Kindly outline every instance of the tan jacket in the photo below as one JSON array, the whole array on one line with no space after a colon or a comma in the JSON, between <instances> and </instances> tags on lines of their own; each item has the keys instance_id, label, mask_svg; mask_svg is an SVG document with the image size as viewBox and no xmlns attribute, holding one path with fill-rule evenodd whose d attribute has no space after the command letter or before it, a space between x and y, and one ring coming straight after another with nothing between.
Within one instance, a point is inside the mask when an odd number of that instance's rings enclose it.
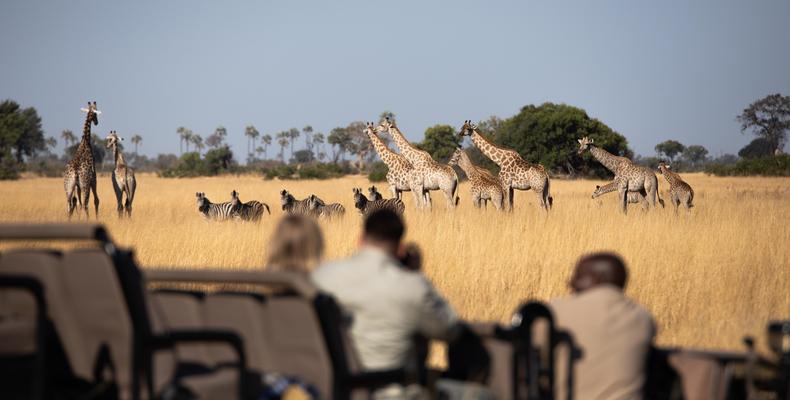
<instances>
[{"instance_id":1,"label":"tan jacket","mask_svg":"<svg viewBox=\"0 0 790 400\"><path fill-rule=\"evenodd\" d=\"M646 358L655 334L655 324L649 312L641 306L628 299L619 288L609 285L602 285L572 296L552 301L550 304L559 328L567 330L572 334L575 343L581 350L581 359L576 361L574 371L575 389L574 398L581 400L590 399L641 399L645 376ZM564 398L566 362L563 355L558 363L558 398Z\"/></svg>"},{"instance_id":2,"label":"tan jacket","mask_svg":"<svg viewBox=\"0 0 790 400\"><path fill-rule=\"evenodd\" d=\"M392 369L405 366L412 348L414 336L419 333L428 338L449 339L457 328L457 314L421 273L406 270L393 258L382 251L372 247L363 247L359 252L347 259L329 263L318 268L311 277L318 288L334 296L351 318L351 335L363 367L368 370Z\"/></svg>"}]
</instances>

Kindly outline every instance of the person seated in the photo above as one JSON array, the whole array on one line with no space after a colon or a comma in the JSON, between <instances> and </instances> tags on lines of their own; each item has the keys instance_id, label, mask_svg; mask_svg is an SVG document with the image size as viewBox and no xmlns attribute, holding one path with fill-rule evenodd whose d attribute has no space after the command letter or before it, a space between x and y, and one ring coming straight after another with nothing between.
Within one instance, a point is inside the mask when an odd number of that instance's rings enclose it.
<instances>
[{"instance_id":1,"label":"person seated","mask_svg":"<svg viewBox=\"0 0 790 400\"><path fill-rule=\"evenodd\" d=\"M574 399L641 399L646 376L646 362L656 331L655 324L650 312L624 295L627 278L627 270L623 261L618 255L610 253L594 253L581 258L577 263L570 282L572 296L551 301L550 306L558 328L569 331L581 353L574 366ZM563 365L558 365L557 398L564 398L565 381L558 376L564 372Z\"/></svg>"},{"instance_id":2,"label":"person seated","mask_svg":"<svg viewBox=\"0 0 790 400\"><path fill-rule=\"evenodd\" d=\"M321 290L333 296L351 319L350 335L364 370L387 370L405 367L414 351L413 345L416 334L430 339L451 340L459 330L458 317L453 309L419 270L420 257L413 249L407 252L401 242L405 229L404 223L399 215L389 210L379 210L366 217L358 251L349 258L324 264L312 273L313 283Z\"/></svg>"},{"instance_id":3,"label":"person seated","mask_svg":"<svg viewBox=\"0 0 790 400\"><path fill-rule=\"evenodd\" d=\"M307 276L321 261L324 249L324 242L320 227L313 219L298 215L287 215L280 220L271 237L268 247L269 254L267 258L266 267L267 271L286 271L293 272Z\"/></svg>"}]
</instances>

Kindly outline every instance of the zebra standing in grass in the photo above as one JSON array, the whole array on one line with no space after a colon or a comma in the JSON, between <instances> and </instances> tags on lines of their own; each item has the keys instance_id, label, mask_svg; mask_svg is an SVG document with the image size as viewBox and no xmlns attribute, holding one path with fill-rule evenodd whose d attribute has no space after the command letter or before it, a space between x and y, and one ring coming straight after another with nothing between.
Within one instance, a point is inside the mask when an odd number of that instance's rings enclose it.
<instances>
[{"instance_id":1,"label":"zebra standing in grass","mask_svg":"<svg viewBox=\"0 0 790 400\"><path fill-rule=\"evenodd\" d=\"M382 200L383 198L382 194L379 192L375 186L370 186L372 187L368 188L369 194L369 200L371 201Z\"/></svg>"},{"instance_id":2,"label":"zebra standing in grass","mask_svg":"<svg viewBox=\"0 0 790 400\"><path fill-rule=\"evenodd\" d=\"M232 202L218 203L212 203L205 195L205 193L197 192L196 195L196 202L199 212L208 220L213 220L222 221L230 219L235 216L235 209Z\"/></svg>"},{"instance_id":3,"label":"zebra standing in grass","mask_svg":"<svg viewBox=\"0 0 790 400\"><path fill-rule=\"evenodd\" d=\"M399 199L394 198L377 200L373 201L368 199L362 192L362 188L353 188L355 207L359 210L362 215L366 216L377 210L386 209L391 210L399 215L402 215L405 209L403 202Z\"/></svg>"},{"instance_id":4,"label":"zebra standing in grass","mask_svg":"<svg viewBox=\"0 0 790 400\"><path fill-rule=\"evenodd\" d=\"M282 209L285 213L289 214L302 215L310 217L317 217L318 213L310 208L309 199L298 200L286 190L280 191L281 197L281 201Z\"/></svg>"},{"instance_id":5,"label":"zebra standing in grass","mask_svg":"<svg viewBox=\"0 0 790 400\"><path fill-rule=\"evenodd\" d=\"M236 216L244 221L259 222L263 216L264 210L269 214L271 214L269 207L267 204L254 200L244 203L240 201L238 192L234 190L231 193L231 202Z\"/></svg>"},{"instance_id":6,"label":"zebra standing in grass","mask_svg":"<svg viewBox=\"0 0 790 400\"><path fill-rule=\"evenodd\" d=\"M321 199L314 195L311 195L308 199L309 208L320 217L330 219L330 218L341 217L345 215L345 207L339 203L335 203L327 204Z\"/></svg>"}]
</instances>

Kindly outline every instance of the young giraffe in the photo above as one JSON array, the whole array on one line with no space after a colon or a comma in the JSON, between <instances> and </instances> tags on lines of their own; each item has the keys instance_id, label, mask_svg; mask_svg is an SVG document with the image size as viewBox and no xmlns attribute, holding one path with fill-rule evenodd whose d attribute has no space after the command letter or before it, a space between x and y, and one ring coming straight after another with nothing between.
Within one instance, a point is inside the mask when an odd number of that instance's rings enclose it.
<instances>
[{"instance_id":1,"label":"young giraffe","mask_svg":"<svg viewBox=\"0 0 790 400\"><path fill-rule=\"evenodd\" d=\"M364 131L370 139L375 150L383 162L387 165L388 169L386 177L391 193L394 198L401 199L402 192L409 191L413 193L417 208L421 207L421 199L420 195L423 191L421 179L414 167L404 156L396 153L390 149L379 137L373 123L367 123Z\"/></svg>"},{"instance_id":2,"label":"young giraffe","mask_svg":"<svg viewBox=\"0 0 790 400\"><path fill-rule=\"evenodd\" d=\"M616 191L619 189L620 183L620 178L616 178L613 181L603 186L597 185L595 190L592 195L592 200L604 194ZM642 203L643 205L646 204L645 199L646 193L643 188L641 191L633 192L627 192L628 199L628 203L633 204ZM665 204L662 198L658 194L658 202L664 209Z\"/></svg>"},{"instance_id":3,"label":"young giraffe","mask_svg":"<svg viewBox=\"0 0 790 400\"><path fill-rule=\"evenodd\" d=\"M594 141L587 137L578 140L580 146L577 152L580 155L589 149L594 158L615 174L615 180L619 185L618 189L623 213L627 213L628 196L628 192L640 192L644 190L652 206L656 207L656 200L658 189L658 183L657 178L653 171L649 168L637 165L627 158L613 155L605 150L599 148L593 145ZM649 205L645 204L648 209Z\"/></svg>"},{"instance_id":4,"label":"young giraffe","mask_svg":"<svg viewBox=\"0 0 790 400\"><path fill-rule=\"evenodd\" d=\"M454 209L457 204L458 199L456 195L458 184L458 177L452 167L438 163L428 153L413 146L400 131L395 124L388 118L376 129L382 131L386 130L391 136L399 149L401 154L412 164L422 180L422 189L424 205L427 209L431 207L431 201L429 191L436 190L441 190L444 194L447 202L448 208Z\"/></svg>"},{"instance_id":5,"label":"young giraffe","mask_svg":"<svg viewBox=\"0 0 790 400\"><path fill-rule=\"evenodd\" d=\"M541 164L532 164L524 160L516 151L499 147L490 142L477 131L477 127L467 120L461 128L460 137L469 136L476 147L487 157L497 164L500 168L498 177L502 185L507 191L508 210L513 210L514 190L534 190L537 196L540 207L547 211L552 207L553 199L550 194L550 181L547 173Z\"/></svg>"},{"instance_id":6,"label":"young giraffe","mask_svg":"<svg viewBox=\"0 0 790 400\"><path fill-rule=\"evenodd\" d=\"M71 218L78 201L83 208L87 219L88 215L88 202L90 198L90 192L93 191L96 218L98 218L99 200L97 195L95 166L93 153L91 143L91 124L98 125L98 116L101 112L97 110L96 101L92 103L88 101L88 107L81 110L87 114L83 128L83 136L73 158L67 165L64 174L64 187L66 194L68 216Z\"/></svg>"},{"instance_id":7,"label":"young giraffe","mask_svg":"<svg viewBox=\"0 0 790 400\"><path fill-rule=\"evenodd\" d=\"M124 210L129 218L132 214L132 205L136 188L136 180L133 168L127 166L122 153L118 147L119 141L123 139L117 135L117 131L111 131L106 138L106 148L112 149L115 162L115 168L112 174L112 181L117 201L117 208L118 216L122 218ZM126 201L122 202L124 193L126 194Z\"/></svg>"},{"instance_id":8,"label":"young giraffe","mask_svg":"<svg viewBox=\"0 0 790 400\"><path fill-rule=\"evenodd\" d=\"M670 185L669 192L670 198L672 203L675 207L675 213L677 214L680 204L683 204L688 213L693 205L694 192L690 185L684 181L682 179L678 174L671 171L670 166L661 161L658 167L662 174Z\"/></svg>"},{"instance_id":9,"label":"young giraffe","mask_svg":"<svg viewBox=\"0 0 790 400\"><path fill-rule=\"evenodd\" d=\"M500 181L487 170L474 165L466 153L459 147L454 152L449 162L449 165L457 165L463 170L470 182L470 191L474 206L479 209L482 205L486 205L490 199L497 210L504 210L504 204L505 192Z\"/></svg>"}]
</instances>

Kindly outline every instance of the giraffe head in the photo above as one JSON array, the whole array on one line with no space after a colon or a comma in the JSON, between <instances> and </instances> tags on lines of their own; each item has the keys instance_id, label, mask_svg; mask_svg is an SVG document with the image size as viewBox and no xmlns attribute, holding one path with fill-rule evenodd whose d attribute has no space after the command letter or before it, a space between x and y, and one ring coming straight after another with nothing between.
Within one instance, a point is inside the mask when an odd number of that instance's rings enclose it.
<instances>
[{"instance_id":1,"label":"giraffe head","mask_svg":"<svg viewBox=\"0 0 790 400\"><path fill-rule=\"evenodd\" d=\"M658 165L658 169L662 172L667 171L665 170L670 170L671 166L663 161L660 161Z\"/></svg>"},{"instance_id":2,"label":"giraffe head","mask_svg":"<svg viewBox=\"0 0 790 400\"><path fill-rule=\"evenodd\" d=\"M91 103L89 100L87 108L83 108L80 110L88 114L87 118L89 123L93 123L94 125L98 125L98 115L102 113L97 108L96 102L94 101Z\"/></svg>"},{"instance_id":3,"label":"giraffe head","mask_svg":"<svg viewBox=\"0 0 790 400\"><path fill-rule=\"evenodd\" d=\"M455 150L450 159L448 162L448 166L453 166L457 165L462 155L461 153L463 152L462 148L460 146L455 149Z\"/></svg>"},{"instance_id":4,"label":"giraffe head","mask_svg":"<svg viewBox=\"0 0 790 400\"><path fill-rule=\"evenodd\" d=\"M397 128L394 121L387 117L385 120L381 121L380 125L376 128L378 132L379 131L387 131L391 128Z\"/></svg>"},{"instance_id":5,"label":"giraffe head","mask_svg":"<svg viewBox=\"0 0 790 400\"><path fill-rule=\"evenodd\" d=\"M381 126L377 127L371 122L367 122L366 124L366 128L364 129L364 133L371 135L376 135L376 133L381 131Z\"/></svg>"},{"instance_id":6,"label":"giraffe head","mask_svg":"<svg viewBox=\"0 0 790 400\"><path fill-rule=\"evenodd\" d=\"M465 120L463 124L459 133L459 135L462 139L465 136L472 136L473 132L477 129L477 126L473 124L471 120Z\"/></svg>"},{"instance_id":7,"label":"giraffe head","mask_svg":"<svg viewBox=\"0 0 790 400\"><path fill-rule=\"evenodd\" d=\"M585 152L584 151L588 150L590 146L594 143L594 140L586 136L578 140L579 144L579 150L578 148L577 154L582 154Z\"/></svg>"},{"instance_id":8,"label":"giraffe head","mask_svg":"<svg viewBox=\"0 0 790 400\"><path fill-rule=\"evenodd\" d=\"M124 139L119 136L118 136L116 131L110 131L110 132L106 138L106 148L110 149L111 148L116 148L119 143Z\"/></svg>"},{"instance_id":9,"label":"giraffe head","mask_svg":"<svg viewBox=\"0 0 790 400\"><path fill-rule=\"evenodd\" d=\"M600 185L596 185L596 189L593 193L592 195L592 199L594 199L602 195L603 194Z\"/></svg>"}]
</instances>

